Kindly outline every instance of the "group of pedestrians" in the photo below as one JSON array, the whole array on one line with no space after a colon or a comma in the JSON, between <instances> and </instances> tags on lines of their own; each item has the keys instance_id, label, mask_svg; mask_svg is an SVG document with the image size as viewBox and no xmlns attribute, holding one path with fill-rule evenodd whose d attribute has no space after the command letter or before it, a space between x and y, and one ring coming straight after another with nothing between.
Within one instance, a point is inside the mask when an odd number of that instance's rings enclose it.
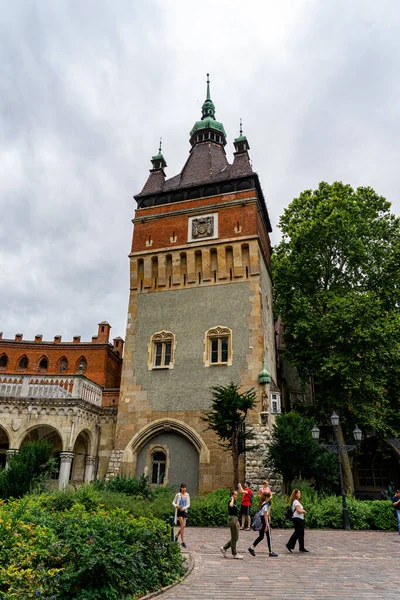
<instances>
[{"instance_id":1,"label":"group of pedestrians","mask_svg":"<svg viewBox=\"0 0 400 600\"><path fill-rule=\"evenodd\" d=\"M239 537L239 530L250 530L251 520L250 510L253 500L253 493L250 487L250 482L246 481L244 487L239 483L237 489L230 490L230 496L228 504L228 525L230 532L230 540L219 549L225 558L230 548L233 559L244 559L237 551L237 544ZM249 553L255 557L255 547L266 537L270 558L279 556L272 550L271 521L271 505L272 491L269 487L268 480L263 480L263 486L259 488L258 497L259 497L255 521L258 513L257 528L258 536L248 548ZM292 554L297 541L299 545L299 553L309 553L304 544L305 530L305 516L306 512L301 502L301 490L296 488L291 492L290 501L294 530L285 547ZM186 548L184 533L190 505L190 497L186 490L186 483L181 483L180 490L176 495L172 503L175 509L175 525L179 525L179 529L174 538L177 543L181 537L181 547ZM396 490L396 494L392 497L392 501L400 534L400 490ZM240 511L236 503L239 492L242 497Z\"/></svg>"},{"instance_id":2,"label":"group of pedestrians","mask_svg":"<svg viewBox=\"0 0 400 600\"><path fill-rule=\"evenodd\" d=\"M237 551L237 544L239 537L239 530L250 530L251 520L250 510L253 500L253 493L250 487L250 482L246 481L244 487L239 483L237 489L230 490L230 496L228 504L228 525L230 532L230 540L219 549L225 558L230 548L233 559L244 559ZM256 513L258 526L257 530L258 536L248 550L252 556L256 556L255 547L266 537L270 558L279 556L272 549L271 520L271 507L272 491L269 487L268 481L264 479L263 486L259 488L258 497L258 504ZM297 488L292 491L290 501L293 515L292 519L294 527L294 532L285 546L291 554L298 540L300 552L309 552L304 546L304 516L306 512L301 503L301 491ZM177 543L181 538L181 547L186 548L184 533L190 505L190 497L187 491L185 482L180 484L180 491L176 494L172 503L175 509L174 524L180 526L174 539ZM239 492L242 496L240 511L236 503Z\"/></svg>"}]
</instances>

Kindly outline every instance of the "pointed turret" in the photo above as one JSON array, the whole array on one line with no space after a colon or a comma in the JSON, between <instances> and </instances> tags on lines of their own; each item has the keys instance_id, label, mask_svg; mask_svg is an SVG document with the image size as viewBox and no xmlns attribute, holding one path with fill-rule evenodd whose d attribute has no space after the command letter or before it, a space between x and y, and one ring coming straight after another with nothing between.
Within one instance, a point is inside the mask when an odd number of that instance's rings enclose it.
<instances>
[{"instance_id":1,"label":"pointed turret","mask_svg":"<svg viewBox=\"0 0 400 600\"><path fill-rule=\"evenodd\" d=\"M163 171L167 166L167 164L164 157L162 153L162 138L160 138L160 142L158 154L152 157L151 161L153 165L153 169L150 171L156 171L161 170ZM165 173L164 176L165 178Z\"/></svg>"},{"instance_id":2,"label":"pointed turret","mask_svg":"<svg viewBox=\"0 0 400 600\"><path fill-rule=\"evenodd\" d=\"M203 104L202 109L202 115L201 120L196 122L190 133L190 142L193 147L198 142L210 141L225 146L226 144L226 133L223 124L219 122L215 119L215 106L211 99L209 74L207 72L207 86L206 99Z\"/></svg>"},{"instance_id":3,"label":"pointed turret","mask_svg":"<svg viewBox=\"0 0 400 600\"><path fill-rule=\"evenodd\" d=\"M150 174L141 192L142 193L148 193L157 192L162 190L164 186L166 176L164 170L167 165L166 161L162 153L162 138L160 138L160 143L159 147L158 154L152 157L151 160L153 167L150 171Z\"/></svg>"},{"instance_id":4,"label":"pointed turret","mask_svg":"<svg viewBox=\"0 0 400 600\"><path fill-rule=\"evenodd\" d=\"M247 138L243 134L242 123L242 119L240 119L240 126L239 137L234 139L235 154L244 153L248 154L247 153L250 148Z\"/></svg>"},{"instance_id":5,"label":"pointed turret","mask_svg":"<svg viewBox=\"0 0 400 600\"><path fill-rule=\"evenodd\" d=\"M239 137L235 138L234 141L235 152L234 153L234 160L231 169L231 176L241 176L247 173L252 173L252 168L248 151L250 148L247 138L243 134L242 124L242 120L240 118L240 126Z\"/></svg>"}]
</instances>

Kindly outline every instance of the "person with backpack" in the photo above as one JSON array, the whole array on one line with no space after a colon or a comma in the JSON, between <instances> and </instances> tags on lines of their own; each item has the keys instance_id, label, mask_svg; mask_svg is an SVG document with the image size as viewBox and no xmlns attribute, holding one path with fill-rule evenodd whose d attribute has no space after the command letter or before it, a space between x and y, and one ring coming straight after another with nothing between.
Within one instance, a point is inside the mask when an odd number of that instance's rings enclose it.
<instances>
[{"instance_id":1,"label":"person with backpack","mask_svg":"<svg viewBox=\"0 0 400 600\"><path fill-rule=\"evenodd\" d=\"M250 482L246 480L244 489L239 482L238 486L238 490L242 495L242 499L240 512L241 518L241 530L245 530L245 519L247 515L248 525L246 530L250 532L251 521L250 510L253 498L253 493L250 487Z\"/></svg>"},{"instance_id":2,"label":"person with backpack","mask_svg":"<svg viewBox=\"0 0 400 600\"><path fill-rule=\"evenodd\" d=\"M262 493L258 505L258 509L254 517L252 528L259 533L258 537L248 549L249 553L253 556L255 556L255 548L262 540L266 534L269 553L269 557L276 557L279 555L272 551L270 531L270 509L271 493Z\"/></svg>"}]
</instances>

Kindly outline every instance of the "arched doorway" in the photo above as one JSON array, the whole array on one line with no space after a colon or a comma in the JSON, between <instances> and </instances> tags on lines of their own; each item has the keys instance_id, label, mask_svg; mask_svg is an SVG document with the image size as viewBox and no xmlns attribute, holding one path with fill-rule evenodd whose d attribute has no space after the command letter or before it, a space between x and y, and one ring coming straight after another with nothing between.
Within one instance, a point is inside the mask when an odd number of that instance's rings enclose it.
<instances>
[{"instance_id":1,"label":"arched doorway","mask_svg":"<svg viewBox=\"0 0 400 600\"><path fill-rule=\"evenodd\" d=\"M48 441L52 444L52 456L56 461L57 467L55 471L52 476L53 479L58 479L59 474L60 462L60 454L62 450L62 440L60 435L53 427L46 425L41 425L31 429L24 437L21 443L21 447L26 443L44 439Z\"/></svg>"},{"instance_id":2,"label":"arched doorway","mask_svg":"<svg viewBox=\"0 0 400 600\"><path fill-rule=\"evenodd\" d=\"M353 472L356 496L362 499L380 499L387 488L390 482L394 482L395 488L399 488L400 484L400 467L399 456L392 445L384 441L380 441L373 437L369 437L364 440L361 446L361 452L355 455L353 463Z\"/></svg>"},{"instance_id":3,"label":"arched doorway","mask_svg":"<svg viewBox=\"0 0 400 600\"><path fill-rule=\"evenodd\" d=\"M193 494L198 492L199 476L199 453L193 444L185 437L174 431L166 431L156 435L146 442L137 454L136 469L136 477L146 475L152 485L165 485L179 487L181 482L185 482L187 486L189 493Z\"/></svg>"},{"instance_id":4,"label":"arched doorway","mask_svg":"<svg viewBox=\"0 0 400 600\"><path fill-rule=\"evenodd\" d=\"M74 456L73 461L71 468L71 473L70 478L73 484L81 484L85 481L86 458L90 453L90 440L89 435L85 430L79 433L76 439L73 449Z\"/></svg>"},{"instance_id":5,"label":"arched doorway","mask_svg":"<svg viewBox=\"0 0 400 600\"><path fill-rule=\"evenodd\" d=\"M6 454L6 453L9 448L9 440L8 435L4 428L0 426L0 464L1 468L5 468L7 455Z\"/></svg>"}]
</instances>

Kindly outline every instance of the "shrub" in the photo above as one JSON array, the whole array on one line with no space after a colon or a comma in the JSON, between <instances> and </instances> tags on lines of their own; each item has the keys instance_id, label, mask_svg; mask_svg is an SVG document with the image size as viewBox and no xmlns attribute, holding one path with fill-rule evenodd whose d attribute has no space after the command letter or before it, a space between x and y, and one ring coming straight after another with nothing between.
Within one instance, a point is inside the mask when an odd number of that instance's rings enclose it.
<instances>
[{"instance_id":1,"label":"shrub","mask_svg":"<svg viewBox=\"0 0 400 600\"><path fill-rule=\"evenodd\" d=\"M52 446L47 440L38 440L38 441L27 443L16 453L12 457L9 461L8 468L0 471L0 494L2 498L7 498L11 497L18 498L42 484L51 474L55 466L55 461L51 458Z\"/></svg>"},{"instance_id":2,"label":"shrub","mask_svg":"<svg viewBox=\"0 0 400 600\"><path fill-rule=\"evenodd\" d=\"M86 600L115 600L140 595L171 583L183 575L182 561L178 545L170 541L170 531L168 526L160 520L144 518L137 519L120 509L108 511L101 509L89 511L78 501L69 509L56 511L46 496L37 496L11 502L0 507L0 595L9 598L48 598ZM51 500L60 499L56 493Z\"/></svg>"},{"instance_id":3,"label":"shrub","mask_svg":"<svg viewBox=\"0 0 400 600\"><path fill-rule=\"evenodd\" d=\"M120 476L118 475L106 481L95 481L92 485L100 491L106 491L122 493L147 499L153 499L154 493L148 481L147 477L143 475L138 479L135 477Z\"/></svg>"}]
</instances>

